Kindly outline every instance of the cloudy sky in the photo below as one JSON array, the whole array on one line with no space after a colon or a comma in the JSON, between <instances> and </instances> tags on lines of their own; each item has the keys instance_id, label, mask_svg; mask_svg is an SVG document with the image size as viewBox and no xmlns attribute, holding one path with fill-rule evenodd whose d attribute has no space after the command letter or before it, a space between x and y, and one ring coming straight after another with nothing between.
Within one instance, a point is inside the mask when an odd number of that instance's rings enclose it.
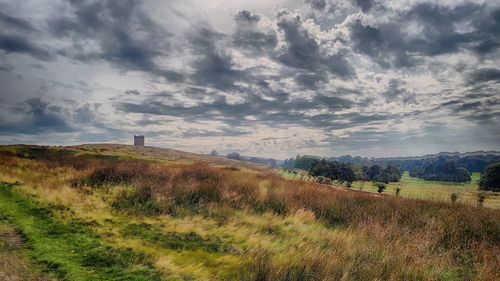
<instances>
[{"instance_id":1,"label":"cloudy sky","mask_svg":"<svg viewBox=\"0 0 500 281\"><path fill-rule=\"evenodd\" d=\"M198 0L132 1L28 0L16 1L0 0L0 143L70 144L96 142L131 143L132 134L145 133L147 144L197 152L217 151L284 158L298 154L382 156L416 155L444 151L464 151L500 149L500 2L493 0L462 1L374 0Z\"/></svg>"}]
</instances>

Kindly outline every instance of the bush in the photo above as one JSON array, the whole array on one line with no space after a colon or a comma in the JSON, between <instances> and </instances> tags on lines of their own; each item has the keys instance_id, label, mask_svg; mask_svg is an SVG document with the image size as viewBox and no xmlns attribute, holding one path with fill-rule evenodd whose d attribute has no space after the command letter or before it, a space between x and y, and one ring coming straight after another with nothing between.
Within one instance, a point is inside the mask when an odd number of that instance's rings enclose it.
<instances>
[{"instance_id":1,"label":"bush","mask_svg":"<svg viewBox=\"0 0 500 281\"><path fill-rule=\"evenodd\" d=\"M477 205L480 207L482 207L486 198L486 195L485 195L481 193L480 193L478 194L477 195Z\"/></svg>"},{"instance_id":2,"label":"bush","mask_svg":"<svg viewBox=\"0 0 500 281\"><path fill-rule=\"evenodd\" d=\"M148 186L143 186L130 190L126 190L122 192L117 196L112 204L112 208L116 210L123 211L130 214L139 215L151 215L149 216L164 214L174 214L175 212L174 208L167 204L161 204L155 200L153 193L152 188Z\"/></svg>"},{"instance_id":3,"label":"bush","mask_svg":"<svg viewBox=\"0 0 500 281\"><path fill-rule=\"evenodd\" d=\"M401 187L396 187L395 191L395 195L399 196L399 195L401 191Z\"/></svg>"},{"instance_id":4,"label":"bush","mask_svg":"<svg viewBox=\"0 0 500 281\"><path fill-rule=\"evenodd\" d=\"M484 173L481 176L481 178L479 182L479 189L482 190L500 192L500 163L498 163L488 166Z\"/></svg>"},{"instance_id":5,"label":"bush","mask_svg":"<svg viewBox=\"0 0 500 281\"><path fill-rule=\"evenodd\" d=\"M379 182L377 182L373 184L375 185L373 186L377 187L377 192L379 193L383 193L385 190L387 186L385 183Z\"/></svg>"},{"instance_id":6,"label":"bush","mask_svg":"<svg viewBox=\"0 0 500 281\"><path fill-rule=\"evenodd\" d=\"M456 193L451 193L450 198L452 203L455 203L456 202L458 198L458 194Z\"/></svg>"}]
</instances>

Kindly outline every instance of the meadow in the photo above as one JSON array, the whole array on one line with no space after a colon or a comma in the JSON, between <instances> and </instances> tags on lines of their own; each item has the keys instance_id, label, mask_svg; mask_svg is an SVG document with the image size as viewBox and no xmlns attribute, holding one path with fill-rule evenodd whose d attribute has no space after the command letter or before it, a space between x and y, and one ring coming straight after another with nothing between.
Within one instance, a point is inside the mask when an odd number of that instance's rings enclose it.
<instances>
[{"instance_id":1,"label":"meadow","mask_svg":"<svg viewBox=\"0 0 500 281\"><path fill-rule=\"evenodd\" d=\"M102 145L65 148L48 148L25 146L2 146L0 152L0 276L13 276L19 280L313 280L500 280L500 210L463 204L383 195L337 186L326 186L310 182L286 179L265 168L215 157L201 156L166 150L160 153L154 149Z\"/></svg>"},{"instance_id":2,"label":"meadow","mask_svg":"<svg viewBox=\"0 0 500 281\"><path fill-rule=\"evenodd\" d=\"M450 201L452 192L458 195L457 201L466 204L473 205L477 204L478 194L484 194L486 197L483 206L491 208L500 208L500 194L495 192L480 192L478 189L478 182L480 178L480 173L472 173L472 181L464 183L445 182L435 181L427 181L414 177L410 177L408 171L405 171L400 181L400 182L389 183L385 192L389 194L395 194L397 188L401 188L399 195L410 198L443 201ZM353 188L372 192L377 192L377 188L369 182L364 182L358 181L353 184Z\"/></svg>"},{"instance_id":3,"label":"meadow","mask_svg":"<svg viewBox=\"0 0 500 281\"><path fill-rule=\"evenodd\" d=\"M437 201L450 202L452 194L457 194L457 202L470 205L477 205L478 197L479 194L484 195L485 199L483 203L484 207L500 209L500 193L494 192L478 191L478 182L480 178L480 173L471 173L472 181L463 183L453 182L428 181L410 176L408 171L404 171L400 181L388 183L384 193L390 195L396 195L396 189L400 189L398 196L416 199L420 199ZM352 183L351 189L373 193L379 193L377 188L371 181L356 181ZM302 180L310 182L315 182L314 178L310 176L303 176L291 173L284 170L278 170L277 173L286 179L295 180ZM337 186L344 186L339 184Z\"/></svg>"}]
</instances>

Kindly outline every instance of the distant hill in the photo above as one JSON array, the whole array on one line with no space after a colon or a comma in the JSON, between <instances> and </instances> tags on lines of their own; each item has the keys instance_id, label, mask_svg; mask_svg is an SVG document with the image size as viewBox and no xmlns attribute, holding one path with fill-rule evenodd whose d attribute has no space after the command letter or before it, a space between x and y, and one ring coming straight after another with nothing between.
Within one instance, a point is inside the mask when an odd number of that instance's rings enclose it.
<instances>
[{"instance_id":1,"label":"distant hill","mask_svg":"<svg viewBox=\"0 0 500 281\"><path fill-rule=\"evenodd\" d=\"M278 160L273 158L260 157L254 156L248 156L240 155L240 154L236 152L232 152L228 154L227 154L226 158L234 160L244 161L247 162L256 163L268 166L275 167L281 166L283 162L282 160Z\"/></svg>"}]
</instances>

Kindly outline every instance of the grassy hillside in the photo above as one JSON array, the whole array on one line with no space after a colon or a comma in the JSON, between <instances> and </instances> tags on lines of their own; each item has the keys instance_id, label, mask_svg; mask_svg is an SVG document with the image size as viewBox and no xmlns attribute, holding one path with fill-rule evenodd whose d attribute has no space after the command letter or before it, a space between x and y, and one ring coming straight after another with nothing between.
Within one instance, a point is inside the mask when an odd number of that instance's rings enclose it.
<instances>
[{"instance_id":1,"label":"grassy hillside","mask_svg":"<svg viewBox=\"0 0 500 281\"><path fill-rule=\"evenodd\" d=\"M23 262L26 273L13 267L8 269L32 278L71 280L500 280L500 211L494 209L381 195L285 179L260 167L227 160L156 149L101 145L65 148L0 147L0 221L8 231L22 237L22 248L15 257L9 252L5 255Z\"/></svg>"}]
</instances>

